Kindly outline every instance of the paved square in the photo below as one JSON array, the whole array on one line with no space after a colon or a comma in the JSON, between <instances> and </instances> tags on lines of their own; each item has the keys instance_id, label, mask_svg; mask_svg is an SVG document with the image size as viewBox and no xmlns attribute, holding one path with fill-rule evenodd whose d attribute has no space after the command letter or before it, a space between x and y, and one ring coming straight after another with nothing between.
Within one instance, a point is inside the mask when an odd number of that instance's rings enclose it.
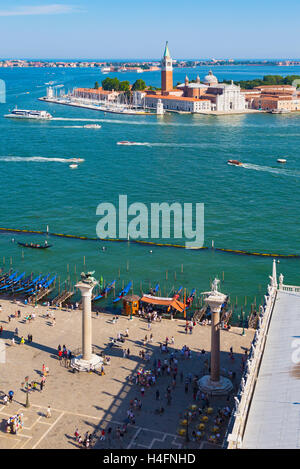
<instances>
[{"instance_id":1,"label":"paved square","mask_svg":"<svg viewBox=\"0 0 300 469\"><path fill-rule=\"evenodd\" d=\"M2 335L6 345L6 363L0 363L0 393L7 393L11 389L15 391L13 403L4 406L0 404L0 448L79 448L73 436L77 427L82 438L87 431L94 434L93 446L97 448L178 448L186 446L185 439L177 435L183 413L193 402L191 384L186 394L184 388L184 381L189 372L200 376L206 371L205 364L209 354L202 356L199 352L204 348L207 352L210 347L210 327L197 325L192 334L185 334L183 320L164 320L160 323L154 323L150 332L145 321L136 317L131 321L122 315L114 325L111 314L93 314L93 344L96 350L111 356L111 364L105 367L104 377L94 373L73 373L57 359L57 346L65 344L71 351L81 346L81 311L55 310L56 325L52 327L46 317L47 308L40 306L36 308L15 305L8 300L1 300L0 324L4 329ZM136 372L141 365L151 368L154 357L162 359L167 357L160 352L160 343L173 335L176 343L169 348L179 350L186 344L192 351L191 360L179 359L176 387L172 393L172 404L168 406L165 395L167 386L171 384L171 377L161 376L155 386L145 390L145 396L141 397L140 388L129 382L128 377ZM253 331L248 330L243 337L239 328L221 332L221 365L224 374L233 369L237 374L236 386L241 370L241 357L253 338ZM116 435L115 429L125 421L130 400L136 397L142 400L142 410L135 410L136 424L130 426L121 441ZM24 385L25 376L40 383L43 364L49 367L50 372L42 393L39 386L30 392L30 408L25 408L26 396ZM24 416L24 427L16 436L5 432L5 419L21 411ZM123 358L122 350L108 347L110 339L129 328L129 337L123 346L130 349L130 358ZM19 337L32 334L34 342L13 345L11 339L17 326ZM103 441L99 440L100 430L112 427L112 434ZM21 318L8 322L6 317L17 309L21 309ZM228 403L225 397L211 400L211 405L215 408ZM138 355L142 348L148 351L152 362L148 364ZM29 311L35 311L36 319L29 324L22 319ZM153 332L153 342L143 347L143 338ZM162 404L166 412L160 417L155 411ZM189 443L190 447L203 447L203 441ZM231 360L228 352L232 345L236 359ZM51 408L51 418L46 418L46 411L49 404ZM156 388L160 391L160 403L155 398ZM183 383L179 378L181 371L184 376ZM212 421L207 428L209 434Z\"/></svg>"}]
</instances>

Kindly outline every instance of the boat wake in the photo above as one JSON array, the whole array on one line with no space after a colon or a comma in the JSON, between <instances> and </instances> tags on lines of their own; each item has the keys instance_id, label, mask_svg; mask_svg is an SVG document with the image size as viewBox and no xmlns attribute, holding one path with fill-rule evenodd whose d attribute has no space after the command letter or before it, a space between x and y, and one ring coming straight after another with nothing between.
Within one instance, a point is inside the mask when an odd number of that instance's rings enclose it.
<instances>
[{"instance_id":1,"label":"boat wake","mask_svg":"<svg viewBox=\"0 0 300 469\"><path fill-rule=\"evenodd\" d=\"M195 148L206 147L209 145L205 143L161 143L141 142L125 142L127 143L123 143L123 145L128 146L138 146L159 147L166 147L185 148ZM122 144L122 142L118 142L118 144Z\"/></svg>"},{"instance_id":2,"label":"boat wake","mask_svg":"<svg viewBox=\"0 0 300 469\"><path fill-rule=\"evenodd\" d=\"M258 171L262 171L267 172L278 175L290 176L300 178L300 171L289 170L287 169L275 168L266 166L262 166L248 163L242 163L242 168Z\"/></svg>"},{"instance_id":3,"label":"boat wake","mask_svg":"<svg viewBox=\"0 0 300 469\"><path fill-rule=\"evenodd\" d=\"M61 118L55 117L50 120L55 121L63 121L80 122L107 122L107 120L103 119L96 119L86 118L88 119L80 118ZM112 122L115 122L113 119ZM121 120L120 122L122 122Z\"/></svg>"},{"instance_id":4,"label":"boat wake","mask_svg":"<svg viewBox=\"0 0 300 469\"><path fill-rule=\"evenodd\" d=\"M58 158L52 157L54 158L40 157L27 157L5 156L0 156L0 163L3 162L27 162L48 163L67 163L78 162L78 158ZM81 162L85 161L82 159L80 159L80 163Z\"/></svg>"},{"instance_id":5,"label":"boat wake","mask_svg":"<svg viewBox=\"0 0 300 469\"><path fill-rule=\"evenodd\" d=\"M159 122L155 120L149 120L149 115L146 119L140 120L138 121L134 120L118 119L102 118L104 119L98 118L100 119L94 118L80 118L54 117L50 120L55 121L62 121L95 122L102 122L114 124L121 124L150 126L154 126L189 127L203 127L209 125L204 123L190 123L168 122Z\"/></svg>"}]
</instances>

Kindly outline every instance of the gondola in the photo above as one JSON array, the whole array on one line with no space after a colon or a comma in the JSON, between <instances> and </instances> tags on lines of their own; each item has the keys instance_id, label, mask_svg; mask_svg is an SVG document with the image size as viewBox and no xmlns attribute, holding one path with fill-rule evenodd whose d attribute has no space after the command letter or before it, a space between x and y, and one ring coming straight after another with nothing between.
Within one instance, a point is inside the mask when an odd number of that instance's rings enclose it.
<instances>
[{"instance_id":1,"label":"gondola","mask_svg":"<svg viewBox=\"0 0 300 469\"><path fill-rule=\"evenodd\" d=\"M41 279L42 275L40 275L34 279L29 281L27 285L25 282L13 293L17 293L20 292L24 290L26 290L35 285Z\"/></svg>"},{"instance_id":2,"label":"gondola","mask_svg":"<svg viewBox=\"0 0 300 469\"><path fill-rule=\"evenodd\" d=\"M47 283L48 280L50 276L50 274L48 274L48 275L39 280L30 288L25 290L26 295L27 294L34 293L36 291L37 291L43 287L45 283Z\"/></svg>"},{"instance_id":3,"label":"gondola","mask_svg":"<svg viewBox=\"0 0 300 469\"><path fill-rule=\"evenodd\" d=\"M12 288L14 286L18 284L18 282L20 282L25 275L25 272L24 272L17 277L10 283L1 287L0 286L0 291L8 290Z\"/></svg>"},{"instance_id":4,"label":"gondola","mask_svg":"<svg viewBox=\"0 0 300 469\"><path fill-rule=\"evenodd\" d=\"M18 245L22 246L22 247L38 249L47 249L53 246L48 244L40 245L42 244L26 243L18 242Z\"/></svg>"},{"instance_id":5,"label":"gondola","mask_svg":"<svg viewBox=\"0 0 300 469\"><path fill-rule=\"evenodd\" d=\"M2 288L7 287L13 284L18 274L18 271L15 271L17 272L12 273L9 277L2 282L1 281L0 288Z\"/></svg>"},{"instance_id":6,"label":"gondola","mask_svg":"<svg viewBox=\"0 0 300 469\"><path fill-rule=\"evenodd\" d=\"M116 297L113 301L113 303L115 303L122 299L123 297L127 295L132 285L132 284L131 280L126 287L119 293L118 297Z\"/></svg>"},{"instance_id":7,"label":"gondola","mask_svg":"<svg viewBox=\"0 0 300 469\"><path fill-rule=\"evenodd\" d=\"M9 291L10 289L12 294L13 293L15 292L15 288L20 288L24 285L28 286L31 280L31 275L30 275L25 278L22 278L18 281L12 285L7 289Z\"/></svg>"},{"instance_id":8,"label":"gondola","mask_svg":"<svg viewBox=\"0 0 300 469\"><path fill-rule=\"evenodd\" d=\"M101 293L96 296L93 300L93 301L97 301L102 298L106 296L107 296L108 293L114 288L115 284L115 280L109 284L103 289Z\"/></svg>"}]
</instances>

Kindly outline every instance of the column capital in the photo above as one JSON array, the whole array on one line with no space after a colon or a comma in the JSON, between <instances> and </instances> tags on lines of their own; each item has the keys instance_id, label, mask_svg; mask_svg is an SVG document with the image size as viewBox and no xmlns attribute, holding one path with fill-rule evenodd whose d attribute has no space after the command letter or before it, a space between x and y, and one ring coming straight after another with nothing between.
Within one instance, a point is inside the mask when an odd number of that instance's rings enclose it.
<instances>
[{"instance_id":1,"label":"column capital","mask_svg":"<svg viewBox=\"0 0 300 469\"><path fill-rule=\"evenodd\" d=\"M82 296L90 296L92 291L94 287L94 285L90 285L90 284L80 281L74 286L80 290Z\"/></svg>"},{"instance_id":2,"label":"column capital","mask_svg":"<svg viewBox=\"0 0 300 469\"><path fill-rule=\"evenodd\" d=\"M220 293L217 295L211 294L203 300L210 306L211 311L214 312L220 312L222 304L224 303L227 297L225 296L227 295L221 294Z\"/></svg>"}]
</instances>

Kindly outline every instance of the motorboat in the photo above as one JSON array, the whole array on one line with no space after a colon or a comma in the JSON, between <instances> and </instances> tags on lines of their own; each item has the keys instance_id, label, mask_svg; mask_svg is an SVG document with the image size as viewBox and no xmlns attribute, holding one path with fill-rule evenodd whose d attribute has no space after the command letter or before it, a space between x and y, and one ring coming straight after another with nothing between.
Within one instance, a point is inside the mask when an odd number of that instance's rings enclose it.
<instances>
[{"instance_id":1,"label":"motorboat","mask_svg":"<svg viewBox=\"0 0 300 469\"><path fill-rule=\"evenodd\" d=\"M46 111L32 110L24 110L15 108L15 109L8 114L4 115L5 118L15 118L24 119L43 120L48 120L52 119L52 115Z\"/></svg>"},{"instance_id":2,"label":"motorboat","mask_svg":"<svg viewBox=\"0 0 300 469\"><path fill-rule=\"evenodd\" d=\"M70 163L69 168L74 169L78 168L78 164L73 164L75 163L71 164Z\"/></svg>"},{"instance_id":3,"label":"motorboat","mask_svg":"<svg viewBox=\"0 0 300 469\"><path fill-rule=\"evenodd\" d=\"M80 158L71 158L68 160L72 163L81 163L85 161L84 159Z\"/></svg>"},{"instance_id":4,"label":"motorboat","mask_svg":"<svg viewBox=\"0 0 300 469\"><path fill-rule=\"evenodd\" d=\"M84 125L84 128L93 129L100 129L101 127L101 125L97 124L88 124Z\"/></svg>"},{"instance_id":5,"label":"motorboat","mask_svg":"<svg viewBox=\"0 0 300 469\"><path fill-rule=\"evenodd\" d=\"M238 166L242 166L242 163L240 161L236 160L229 160L228 159L227 164L232 165Z\"/></svg>"},{"instance_id":6,"label":"motorboat","mask_svg":"<svg viewBox=\"0 0 300 469\"><path fill-rule=\"evenodd\" d=\"M286 163L287 160L282 158L281 158L277 159L278 164L279 163L283 163L282 164Z\"/></svg>"},{"instance_id":7,"label":"motorboat","mask_svg":"<svg viewBox=\"0 0 300 469\"><path fill-rule=\"evenodd\" d=\"M136 143L137 142L127 141L120 141L116 143L118 144L116 145L135 145Z\"/></svg>"}]
</instances>

